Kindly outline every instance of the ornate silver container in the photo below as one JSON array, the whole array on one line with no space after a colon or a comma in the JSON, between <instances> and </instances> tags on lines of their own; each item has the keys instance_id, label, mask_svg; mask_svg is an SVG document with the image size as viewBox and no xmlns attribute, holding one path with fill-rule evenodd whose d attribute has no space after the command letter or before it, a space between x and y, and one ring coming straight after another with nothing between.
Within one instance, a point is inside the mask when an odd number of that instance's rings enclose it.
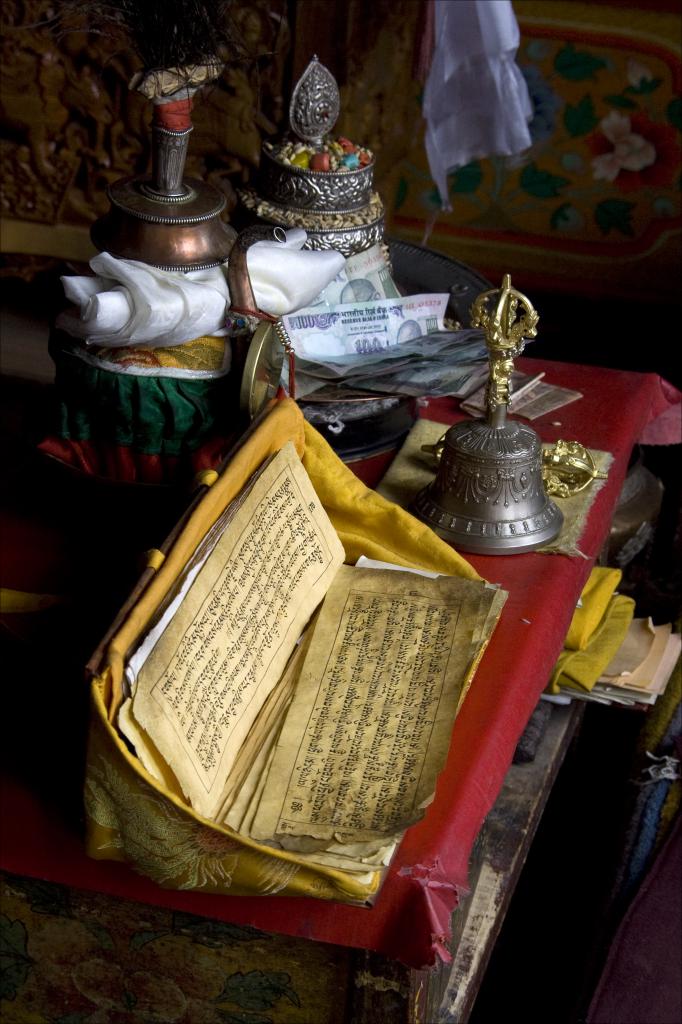
<instances>
[{"instance_id":1,"label":"ornate silver container","mask_svg":"<svg viewBox=\"0 0 682 1024\"><path fill-rule=\"evenodd\" d=\"M535 336L538 316L526 298L512 288L509 275L505 275L502 290L484 293L477 298L472 311L472 325L485 328L490 355L490 373L487 392L487 419L459 422L446 432L437 476L433 483L418 493L412 510L441 536L463 550L485 554L508 554L529 551L548 543L558 535L563 522L563 515L546 494L543 484L541 441L531 426L507 419L513 358L522 351L526 338ZM524 311L517 322L516 315L519 304Z\"/></svg>"},{"instance_id":2,"label":"ornate silver container","mask_svg":"<svg viewBox=\"0 0 682 1024\"><path fill-rule=\"evenodd\" d=\"M367 205L371 197L374 165L370 164L355 171L336 172L328 171L318 171L283 165L263 149L258 178L260 194L269 201L294 210L322 213L348 213L358 210Z\"/></svg>"},{"instance_id":3,"label":"ornate silver container","mask_svg":"<svg viewBox=\"0 0 682 1024\"><path fill-rule=\"evenodd\" d=\"M278 156L286 142L263 145L256 189L243 189L239 194L242 204L262 222L288 228L301 226L307 233L306 249L335 249L346 256L362 251L383 240L384 208L373 186L374 161L354 169L318 170L299 166ZM329 71L314 56L292 93L289 114L291 132L305 147L321 152L325 138L333 128L339 113L340 99L337 83Z\"/></svg>"},{"instance_id":4,"label":"ornate silver container","mask_svg":"<svg viewBox=\"0 0 682 1024\"><path fill-rule=\"evenodd\" d=\"M376 193L372 193L370 202L359 210L348 213L329 213L323 214L299 211L267 201L258 196L254 190L245 189L238 192L241 202L261 223L289 228L300 227L306 231L307 239L304 248L312 250L336 249L346 257L362 251L383 240L384 230L384 213L383 206Z\"/></svg>"},{"instance_id":5,"label":"ornate silver container","mask_svg":"<svg viewBox=\"0 0 682 1024\"><path fill-rule=\"evenodd\" d=\"M366 224L354 225L326 230L309 230L306 248L318 250L333 249L340 252L347 257L367 249L383 240L384 234L384 220L383 216Z\"/></svg>"},{"instance_id":6,"label":"ornate silver container","mask_svg":"<svg viewBox=\"0 0 682 1024\"><path fill-rule=\"evenodd\" d=\"M383 215L375 220L371 220L366 223L350 224L346 227L338 227L320 228L306 227L308 237L303 249L334 249L345 256L351 256L355 253L362 252L383 241L384 235L384 220Z\"/></svg>"}]
</instances>

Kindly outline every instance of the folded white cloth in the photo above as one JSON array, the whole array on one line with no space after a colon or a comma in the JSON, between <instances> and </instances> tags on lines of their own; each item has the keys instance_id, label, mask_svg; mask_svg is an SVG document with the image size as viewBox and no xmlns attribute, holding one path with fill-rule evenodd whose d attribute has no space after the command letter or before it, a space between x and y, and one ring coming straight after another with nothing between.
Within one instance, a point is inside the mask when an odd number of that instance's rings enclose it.
<instances>
[{"instance_id":1,"label":"folded white cloth","mask_svg":"<svg viewBox=\"0 0 682 1024\"><path fill-rule=\"evenodd\" d=\"M531 145L528 123L533 111L525 81L514 59L519 43L519 31L510 0L435 0L435 49L424 93L423 112L426 122L425 145L431 173L439 191L444 210L449 208L447 173L476 159L494 155L510 155L520 153Z\"/></svg>"},{"instance_id":2,"label":"folded white cloth","mask_svg":"<svg viewBox=\"0 0 682 1024\"><path fill-rule=\"evenodd\" d=\"M344 266L345 260L342 254L332 250L319 251L303 250L308 235L302 228L296 228L285 231L286 241L264 241L253 244L247 251L247 265L258 308L275 316L282 316L309 305L338 274Z\"/></svg>"},{"instance_id":3,"label":"folded white cloth","mask_svg":"<svg viewBox=\"0 0 682 1024\"><path fill-rule=\"evenodd\" d=\"M96 277L62 277L65 294L80 310L63 312L57 320L57 327L89 344L111 347L142 345L164 347L185 343L203 335L226 335L225 318L230 301L225 266L185 273L164 271L143 263L117 258L103 251L89 262ZM256 243L247 250L247 265L258 308L275 316L280 316L308 305L340 271L344 264L344 256L332 250L320 251L301 250L308 236L302 229L286 231L286 241L264 241Z\"/></svg>"}]
</instances>

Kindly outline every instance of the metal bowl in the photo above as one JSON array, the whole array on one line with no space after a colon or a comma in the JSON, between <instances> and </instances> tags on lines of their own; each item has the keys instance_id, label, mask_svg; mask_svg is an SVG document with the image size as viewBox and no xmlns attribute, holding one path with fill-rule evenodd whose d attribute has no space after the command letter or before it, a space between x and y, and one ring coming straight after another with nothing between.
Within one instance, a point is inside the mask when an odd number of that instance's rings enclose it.
<instances>
[{"instance_id":1,"label":"metal bowl","mask_svg":"<svg viewBox=\"0 0 682 1024\"><path fill-rule=\"evenodd\" d=\"M345 213L358 210L369 202L372 189L374 162L362 168L340 172L310 170L282 164L262 148L257 191L267 200L295 210L323 213Z\"/></svg>"}]
</instances>

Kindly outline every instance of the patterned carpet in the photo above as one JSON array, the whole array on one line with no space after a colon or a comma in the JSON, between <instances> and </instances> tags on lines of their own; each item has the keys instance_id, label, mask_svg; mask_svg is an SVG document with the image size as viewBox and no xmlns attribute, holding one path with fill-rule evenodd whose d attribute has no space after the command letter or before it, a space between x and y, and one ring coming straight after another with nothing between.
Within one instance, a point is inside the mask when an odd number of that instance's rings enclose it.
<instances>
[{"instance_id":1,"label":"patterned carpet","mask_svg":"<svg viewBox=\"0 0 682 1024\"><path fill-rule=\"evenodd\" d=\"M17 876L3 875L0 921L0 1019L3 1024L275 1024L340 1024L345 1018L345 989L350 954L332 947L267 935L252 928L227 924Z\"/></svg>"}]
</instances>

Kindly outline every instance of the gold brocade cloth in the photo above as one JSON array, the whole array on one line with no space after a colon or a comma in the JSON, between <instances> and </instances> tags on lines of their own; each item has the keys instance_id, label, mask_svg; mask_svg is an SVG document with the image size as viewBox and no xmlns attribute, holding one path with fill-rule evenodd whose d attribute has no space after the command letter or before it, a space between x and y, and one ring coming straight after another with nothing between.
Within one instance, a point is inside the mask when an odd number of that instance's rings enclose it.
<instances>
[{"instance_id":1,"label":"gold brocade cloth","mask_svg":"<svg viewBox=\"0 0 682 1024\"><path fill-rule=\"evenodd\" d=\"M123 673L128 653L145 633L160 603L173 585L196 546L264 460L292 440L315 489L344 546L346 562L352 564L363 554L371 558L473 579L480 578L471 565L418 520L369 489L344 465L314 428L308 426L294 401L288 399L278 402L209 489L192 514L151 581L111 641L101 669L93 681L85 793L88 853L94 858L125 861L163 887L240 895L271 894L301 895L354 903L366 903L376 894L382 877L379 871L372 872L368 880L337 869L312 866L294 854L261 845L199 815L168 787L155 780L127 747L112 724L121 699Z\"/></svg>"}]
</instances>

